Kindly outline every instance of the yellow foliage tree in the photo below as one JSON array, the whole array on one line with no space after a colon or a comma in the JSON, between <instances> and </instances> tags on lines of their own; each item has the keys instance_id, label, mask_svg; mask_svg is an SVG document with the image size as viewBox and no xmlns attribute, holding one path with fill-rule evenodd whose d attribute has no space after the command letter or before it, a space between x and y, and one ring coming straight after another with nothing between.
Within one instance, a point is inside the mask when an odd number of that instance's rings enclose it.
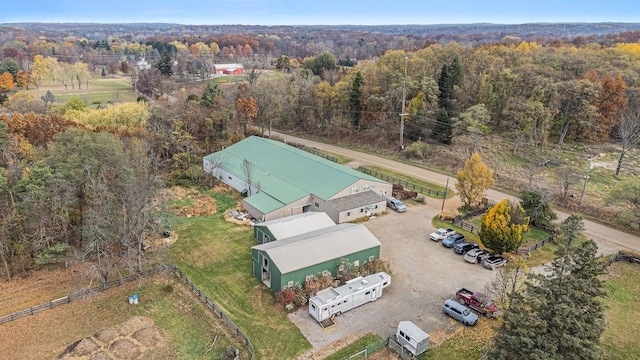
<instances>
[{"instance_id":1,"label":"yellow foliage tree","mask_svg":"<svg viewBox=\"0 0 640 360\"><path fill-rule=\"evenodd\" d=\"M150 115L146 102L128 102L125 103L110 105L103 109L70 109L65 112L65 118L90 127L104 126L122 129L128 129L146 123Z\"/></svg>"},{"instance_id":2,"label":"yellow foliage tree","mask_svg":"<svg viewBox=\"0 0 640 360\"><path fill-rule=\"evenodd\" d=\"M470 159L465 162L464 168L457 172L457 182L455 186L464 205L468 207L479 202L489 188L494 184L493 171L488 168L478 153L474 153Z\"/></svg>"},{"instance_id":3,"label":"yellow foliage tree","mask_svg":"<svg viewBox=\"0 0 640 360\"><path fill-rule=\"evenodd\" d=\"M47 65L42 55L36 55L33 61L31 66L32 80L37 89L41 83L44 77L49 75Z\"/></svg>"},{"instance_id":4,"label":"yellow foliage tree","mask_svg":"<svg viewBox=\"0 0 640 360\"><path fill-rule=\"evenodd\" d=\"M482 217L481 230L479 234L480 240L484 246L496 253L499 254L516 250L522 243L522 233L528 229L529 217L526 216L524 210L519 203L512 203L506 199L490 208Z\"/></svg>"},{"instance_id":5,"label":"yellow foliage tree","mask_svg":"<svg viewBox=\"0 0 640 360\"><path fill-rule=\"evenodd\" d=\"M12 74L8 72L3 72L5 73L0 74L0 93L3 92L7 92L13 89L15 85L13 80L13 76Z\"/></svg>"}]
</instances>

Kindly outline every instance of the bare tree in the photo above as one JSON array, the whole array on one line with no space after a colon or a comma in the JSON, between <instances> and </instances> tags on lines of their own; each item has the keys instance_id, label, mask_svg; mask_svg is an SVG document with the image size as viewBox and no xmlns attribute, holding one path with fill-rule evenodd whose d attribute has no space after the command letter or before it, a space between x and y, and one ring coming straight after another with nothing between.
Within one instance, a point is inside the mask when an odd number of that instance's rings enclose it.
<instances>
[{"instance_id":1,"label":"bare tree","mask_svg":"<svg viewBox=\"0 0 640 360\"><path fill-rule=\"evenodd\" d=\"M251 197L251 191L253 180L254 172L254 168L253 164L245 158L242 165L242 170L245 176L245 180L247 187L247 195Z\"/></svg>"},{"instance_id":2,"label":"bare tree","mask_svg":"<svg viewBox=\"0 0 640 360\"><path fill-rule=\"evenodd\" d=\"M249 83L249 85L253 87L256 83L258 79L262 74L263 71L260 63L256 61L252 61L248 63L247 63L245 67L244 75L246 79Z\"/></svg>"},{"instance_id":3,"label":"bare tree","mask_svg":"<svg viewBox=\"0 0 640 360\"><path fill-rule=\"evenodd\" d=\"M574 168L565 166L559 168L556 173L561 185L561 190L564 198L566 198L570 187L573 184L578 180L577 170Z\"/></svg>"},{"instance_id":4,"label":"bare tree","mask_svg":"<svg viewBox=\"0 0 640 360\"><path fill-rule=\"evenodd\" d=\"M620 122L617 131L620 143L622 147L618 161L615 175L618 176L625 156L632 147L638 145L640 142L640 96L636 95L629 101L628 107L622 112Z\"/></svg>"},{"instance_id":5,"label":"bare tree","mask_svg":"<svg viewBox=\"0 0 640 360\"><path fill-rule=\"evenodd\" d=\"M514 263L510 263L505 267L501 268L498 272L494 280L485 287L484 292L490 298L502 309L508 309L513 295L521 290L526 279L527 268L523 260L519 259Z\"/></svg>"}]
</instances>

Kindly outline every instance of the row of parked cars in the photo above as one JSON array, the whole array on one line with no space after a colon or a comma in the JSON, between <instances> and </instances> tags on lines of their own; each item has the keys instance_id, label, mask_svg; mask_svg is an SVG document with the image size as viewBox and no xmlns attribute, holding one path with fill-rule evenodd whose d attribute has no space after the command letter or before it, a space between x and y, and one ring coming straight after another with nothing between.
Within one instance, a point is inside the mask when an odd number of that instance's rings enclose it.
<instances>
[{"instance_id":1,"label":"row of parked cars","mask_svg":"<svg viewBox=\"0 0 640 360\"><path fill-rule=\"evenodd\" d=\"M486 269L494 270L499 267L506 265L507 261L504 257L490 254L487 250L481 249L477 243L471 242L467 242L465 236L462 234L456 233L455 230L448 228L441 228L430 234L429 238L434 241L442 241L442 245L448 248L453 248L454 252L460 255L464 255L465 262L474 263L481 263Z\"/></svg>"}]
</instances>

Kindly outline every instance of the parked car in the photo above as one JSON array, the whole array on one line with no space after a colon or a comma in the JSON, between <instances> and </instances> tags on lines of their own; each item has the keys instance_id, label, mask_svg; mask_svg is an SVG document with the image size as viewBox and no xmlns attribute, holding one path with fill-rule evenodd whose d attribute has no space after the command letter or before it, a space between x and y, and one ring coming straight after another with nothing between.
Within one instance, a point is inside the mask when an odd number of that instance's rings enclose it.
<instances>
[{"instance_id":1,"label":"parked car","mask_svg":"<svg viewBox=\"0 0 640 360\"><path fill-rule=\"evenodd\" d=\"M504 257L500 256L490 256L483 260L482 265L486 268L492 270L494 270L499 267L504 266L506 265L507 261Z\"/></svg>"},{"instance_id":2,"label":"parked car","mask_svg":"<svg viewBox=\"0 0 640 360\"><path fill-rule=\"evenodd\" d=\"M465 242L457 244L454 247L454 252L458 254L463 255L467 253L468 251L479 248L479 245L475 243L471 242Z\"/></svg>"},{"instance_id":3,"label":"parked car","mask_svg":"<svg viewBox=\"0 0 640 360\"><path fill-rule=\"evenodd\" d=\"M465 325L472 326L476 324L478 320L478 316L470 311L468 308L451 299L449 299L443 304L442 309L445 314L446 315L451 317L458 321L462 322Z\"/></svg>"},{"instance_id":4,"label":"parked car","mask_svg":"<svg viewBox=\"0 0 640 360\"><path fill-rule=\"evenodd\" d=\"M442 241L442 245L448 248L451 248L457 244L464 242L465 242L465 238L464 235L460 234L455 234L451 236Z\"/></svg>"},{"instance_id":5,"label":"parked car","mask_svg":"<svg viewBox=\"0 0 640 360\"><path fill-rule=\"evenodd\" d=\"M407 208L406 207L402 202L394 197L388 197L387 200L387 207L396 211L397 212L405 212Z\"/></svg>"},{"instance_id":6,"label":"parked car","mask_svg":"<svg viewBox=\"0 0 640 360\"><path fill-rule=\"evenodd\" d=\"M464 305L465 304L471 308L483 314L489 318L498 316L500 312L492 300L490 300L487 296L483 294L478 292L474 292L465 288L460 288L456 293L456 297L459 303Z\"/></svg>"},{"instance_id":7,"label":"parked car","mask_svg":"<svg viewBox=\"0 0 640 360\"><path fill-rule=\"evenodd\" d=\"M477 248L475 249L470 250L464 255L464 260L468 262L473 264L482 262L483 260L487 258L491 254L486 250Z\"/></svg>"},{"instance_id":8,"label":"parked car","mask_svg":"<svg viewBox=\"0 0 640 360\"><path fill-rule=\"evenodd\" d=\"M429 238L434 241L440 241L445 239L457 233L454 230L450 228L441 228L439 229L429 235Z\"/></svg>"}]
</instances>

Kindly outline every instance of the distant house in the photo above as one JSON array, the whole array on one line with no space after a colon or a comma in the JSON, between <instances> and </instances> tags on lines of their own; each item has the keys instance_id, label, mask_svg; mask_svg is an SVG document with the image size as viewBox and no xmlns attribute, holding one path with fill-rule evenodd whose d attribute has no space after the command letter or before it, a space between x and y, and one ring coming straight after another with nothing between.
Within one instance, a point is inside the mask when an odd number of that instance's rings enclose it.
<instances>
[{"instance_id":1,"label":"distant house","mask_svg":"<svg viewBox=\"0 0 640 360\"><path fill-rule=\"evenodd\" d=\"M386 200L384 196L392 193L392 184L277 141L251 136L225 149L203 157L204 170L247 196L243 201L243 208L259 222L263 222L308 212L324 212L336 223L349 222L364 217L369 213L375 214L386 210ZM250 174L248 179L246 165L249 164Z\"/></svg>"},{"instance_id":2,"label":"distant house","mask_svg":"<svg viewBox=\"0 0 640 360\"><path fill-rule=\"evenodd\" d=\"M325 212L307 212L300 214L255 224L254 229L254 238L261 243L266 243L278 240L329 227L336 225Z\"/></svg>"},{"instance_id":3,"label":"distant house","mask_svg":"<svg viewBox=\"0 0 640 360\"><path fill-rule=\"evenodd\" d=\"M136 65L139 70L144 70L149 69L151 68L151 64L147 63L145 59L143 58L136 62Z\"/></svg>"},{"instance_id":4,"label":"distant house","mask_svg":"<svg viewBox=\"0 0 640 360\"><path fill-rule=\"evenodd\" d=\"M234 75L239 75L243 74L244 69L242 64L216 64L213 66L213 70L215 74Z\"/></svg>"},{"instance_id":5,"label":"distant house","mask_svg":"<svg viewBox=\"0 0 640 360\"><path fill-rule=\"evenodd\" d=\"M356 267L361 266L366 262L378 259L380 255L380 242L363 224L339 224L283 239L258 245L252 247L252 273L272 291L276 292L296 284L304 285L306 281L321 275L336 275L339 269L341 259L346 259Z\"/></svg>"}]
</instances>

